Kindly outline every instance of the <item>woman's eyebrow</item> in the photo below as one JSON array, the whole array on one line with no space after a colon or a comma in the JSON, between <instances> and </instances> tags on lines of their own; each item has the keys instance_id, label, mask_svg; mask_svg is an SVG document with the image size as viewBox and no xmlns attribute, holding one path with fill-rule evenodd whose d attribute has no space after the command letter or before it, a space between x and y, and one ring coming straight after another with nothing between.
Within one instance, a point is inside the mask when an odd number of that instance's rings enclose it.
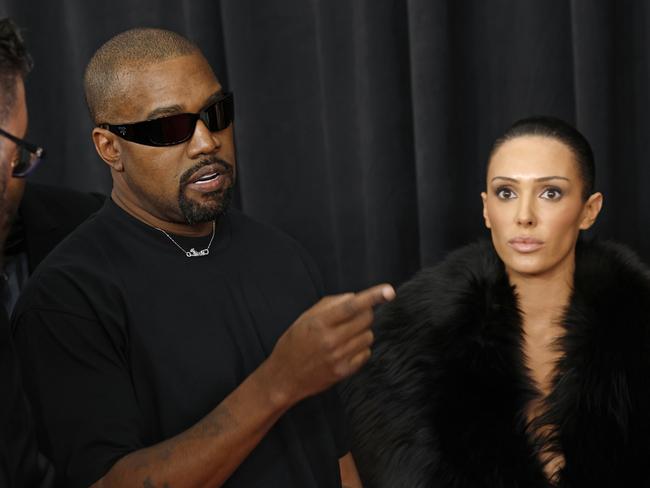
<instances>
[{"instance_id":1,"label":"woman's eyebrow","mask_svg":"<svg viewBox=\"0 0 650 488\"><path fill-rule=\"evenodd\" d=\"M549 177L544 177L538 178L534 181L539 182L543 182L553 180L557 180L557 179L566 181L570 181L570 179L566 177L560 176L547 176Z\"/></svg>"},{"instance_id":2,"label":"woman's eyebrow","mask_svg":"<svg viewBox=\"0 0 650 488\"><path fill-rule=\"evenodd\" d=\"M560 176L548 176L546 177L541 177L534 180L536 182L544 182L554 180L561 180L570 181L570 179L566 177ZM497 176L491 179L492 183L496 180L503 180L515 183L518 183L520 180L511 177L501 176Z\"/></svg>"}]
</instances>

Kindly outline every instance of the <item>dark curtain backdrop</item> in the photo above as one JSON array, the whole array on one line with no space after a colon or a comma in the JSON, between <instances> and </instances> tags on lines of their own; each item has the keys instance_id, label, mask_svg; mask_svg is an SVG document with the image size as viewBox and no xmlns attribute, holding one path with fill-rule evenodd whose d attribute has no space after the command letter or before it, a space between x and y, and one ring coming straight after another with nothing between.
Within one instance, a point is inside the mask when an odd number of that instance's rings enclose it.
<instances>
[{"instance_id":1,"label":"dark curtain backdrop","mask_svg":"<svg viewBox=\"0 0 650 488\"><path fill-rule=\"evenodd\" d=\"M23 28L37 66L28 81L31 139L46 146L50 157L32 179L78 189L109 192L111 177L90 143L91 124L83 102L81 79L85 65L95 49L114 34L135 26L156 26L175 30L198 42L220 78L236 95L236 132L240 177L237 202L249 215L284 229L306 247L319 263L329 291L355 289L380 281L401 282L422 266L433 264L453 248L487 234L483 227L479 194L484 185L484 164L491 142L511 121L532 114L553 114L576 124L592 142L597 160L597 185L605 195L605 209L594 233L628 243L650 262L650 185L648 108L650 100L650 2L641 1L567 0L221 0L41 0L0 0L3 14L12 16Z\"/></svg>"}]
</instances>

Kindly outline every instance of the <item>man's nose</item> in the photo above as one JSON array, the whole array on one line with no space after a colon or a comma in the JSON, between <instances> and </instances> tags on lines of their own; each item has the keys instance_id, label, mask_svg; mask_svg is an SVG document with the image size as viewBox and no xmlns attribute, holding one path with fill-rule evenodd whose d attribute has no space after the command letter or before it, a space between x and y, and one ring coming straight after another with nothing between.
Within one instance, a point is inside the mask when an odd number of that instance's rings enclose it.
<instances>
[{"instance_id":1,"label":"man's nose","mask_svg":"<svg viewBox=\"0 0 650 488\"><path fill-rule=\"evenodd\" d=\"M211 132L202 120L198 118L191 140L190 138L189 149L190 155L209 154L220 148L222 144L221 139L222 135L221 132Z\"/></svg>"}]
</instances>

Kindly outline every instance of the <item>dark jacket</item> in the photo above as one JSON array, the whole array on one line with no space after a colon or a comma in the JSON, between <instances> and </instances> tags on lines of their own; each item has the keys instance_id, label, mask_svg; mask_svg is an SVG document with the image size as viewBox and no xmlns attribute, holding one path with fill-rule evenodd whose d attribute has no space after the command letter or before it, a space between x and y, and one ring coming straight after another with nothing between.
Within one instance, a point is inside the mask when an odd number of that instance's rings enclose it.
<instances>
[{"instance_id":1,"label":"dark jacket","mask_svg":"<svg viewBox=\"0 0 650 488\"><path fill-rule=\"evenodd\" d=\"M106 197L102 194L81 192L65 188L41 184L27 183L19 209L19 231L24 239L25 250L28 258L30 274L50 251L79 225L102 206Z\"/></svg>"},{"instance_id":2,"label":"dark jacket","mask_svg":"<svg viewBox=\"0 0 650 488\"><path fill-rule=\"evenodd\" d=\"M9 322L4 311L0 309L0 488L25 488L48 487L52 485L53 479L53 471L46 459L39 454L36 441L35 427L31 417L26 397L23 390L16 352L10 338Z\"/></svg>"},{"instance_id":3,"label":"dark jacket","mask_svg":"<svg viewBox=\"0 0 650 488\"><path fill-rule=\"evenodd\" d=\"M53 485L53 470L49 462L39 453L36 441L35 429L28 404L23 390L17 355L11 340L8 319L4 309L0 306L0 488L17 488L48 487ZM103 195L84 193L45 185L31 184L26 185L18 216L11 231L5 251L7 260L13 246L14 252L25 252L30 274L47 254L77 226L104 203ZM0 281L0 296L8 298L4 292L5 282Z\"/></svg>"},{"instance_id":4,"label":"dark jacket","mask_svg":"<svg viewBox=\"0 0 650 488\"><path fill-rule=\"evenodd\" d=\"M352 450L366 487L527 488L551 486L544 476L539 454L540 445L528 432L525 410L536 391L527 373L522 352L522 329L515 291L509 284L504 267L490 243L477 243L453 253L440 265L422 271L399 289L397 299L380 310L375 328L376 342L370 363L343 388L352 427ZM618 244L580 244L577 250L574 291L563 321L566 332L557 345L562 352L542 422L554 426L555 436L537 440L549 443L566 458L557 487L650 487L650 272L633 253Z\"/></svg>"}]
</instances>

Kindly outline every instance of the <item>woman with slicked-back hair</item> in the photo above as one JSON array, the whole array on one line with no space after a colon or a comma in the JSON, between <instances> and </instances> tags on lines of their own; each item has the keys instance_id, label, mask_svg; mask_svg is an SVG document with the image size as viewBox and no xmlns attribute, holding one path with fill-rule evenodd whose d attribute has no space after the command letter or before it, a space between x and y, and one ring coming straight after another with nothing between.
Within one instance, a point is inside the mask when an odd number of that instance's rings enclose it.
<instances>
[{"instance_id":1,"label":"woman with slicked-back hair","mask_svg":"<svg viewBox=\"0 0 650 488\"><path fill-rule=\"evenodd\" d=\"M650 272L629 249L614 243L582 240L580 233L593 225L603 204L603 195L594 191L594 158L588 142L577 130L561 120L548 117L533 117L516 122L495 142L488 161L486 190L482 193L484 221L492 240L472 244L449 255L441 264L423 270L398 290L397 298L381 310L375 326L376 344L369 364L345 386L344 392L353 430L353 452L366 488L393 487L424 488L642 487L650 485L650 287Z\"/></svg>"}]
</instances>

